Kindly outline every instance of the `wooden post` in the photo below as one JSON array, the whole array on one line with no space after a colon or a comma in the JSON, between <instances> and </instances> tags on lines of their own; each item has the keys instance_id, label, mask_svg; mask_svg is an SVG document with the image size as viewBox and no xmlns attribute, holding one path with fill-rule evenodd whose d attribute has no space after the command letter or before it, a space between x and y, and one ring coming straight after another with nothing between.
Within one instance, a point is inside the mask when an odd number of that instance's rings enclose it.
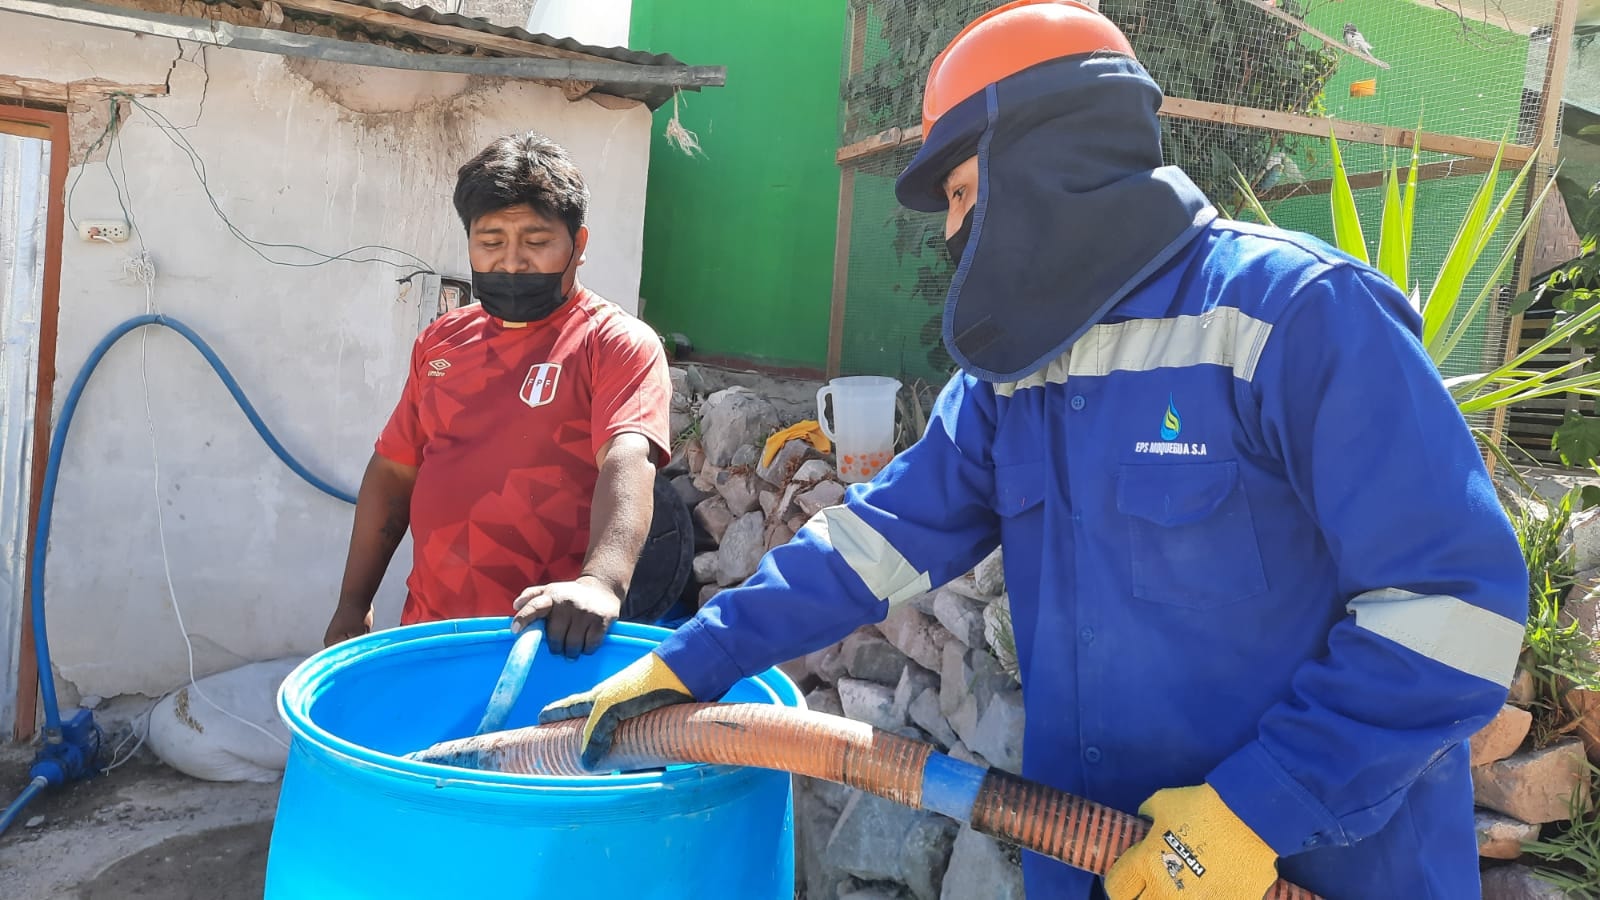
<instances>
[{"instance_id":1,"label":"wooden post","mask_svg":"<svg viewBox=\"0 0 1600 900\"><path fill-rule=\"evenodd\" d=\"M1556 13L1540 96L1540 109L1535 132L1534 151L1540 161L1534 172L1535 176L1547 176L1557 161L1556 135L1575 25L1577 0L1557 0ZM1532 263L1539 239L1538 217L1530 224L1518 253L1514 295L1528 290L1533 276ZM1508 322L1506 346L1501 362L1508 362L1518 354L1523 322L1522 314L1517 314ZM1504 438L1506 408L1502 406L1493 411L1489 439L1492 446L1498 449ZM1539 177L1528 180L1525 189L1523 215L1527 215L1529 206L1542 188ZM1485 460L1491 476L1498 460L1492 451ZM1561 202L1558 194L1554 202Z\"/></svg>"},{"instance_id":2,"label":"wooden post","mask_svg":"<svg viewBox=\"0 0 1600 900\"><path fill-rule=\"evenodd\" d=\"M856 168L846 165L840 169L840 188L836 229L836 239L830 313L829 336L825 375L830 379L840 375L848 277L854 186Z\"/></svg>"},{"instance_id":3,"label":"wooden post","mask_svg":"<svg viewBox=\"0 0 1600 900\"><path fill-rule=\"evenodd\" d=\"M836 237L825 376L830 379L840 375L848 277L855 174L855 166L840 161L840 182L836 226ZM852 0L848 5L849 22L848 69L840 87L863 69L868 15L867 0ZM844 134L850 134L854 127L856 111L846 106Z\"/></svg>"}]
</instances>

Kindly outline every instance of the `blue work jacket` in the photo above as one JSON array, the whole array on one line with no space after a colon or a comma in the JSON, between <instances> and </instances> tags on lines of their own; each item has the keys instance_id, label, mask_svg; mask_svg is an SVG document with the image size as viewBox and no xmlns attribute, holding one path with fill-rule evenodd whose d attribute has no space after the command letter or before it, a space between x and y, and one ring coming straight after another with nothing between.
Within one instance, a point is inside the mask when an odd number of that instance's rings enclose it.
<instances>
[{"instance_id":1,"label":"blue work jacket","mask_svg":"<svg viewBox=\"0 0 1600 900\"><path fill-rule=\"evenodd\" d=\"M713 699L739 678L832 642L904 601L962 574L1001 542L1026 708L1023 775L1131 813L1156 790L1205 782L1280 856L1280 874L1332 900L1478 897L1479 886L1467 739L1499 711L1516 664L1528 604L1526 567L1467 425L1420 344L1420 317L1383 276L1310 237L1217 220L1048 367L1019 383L991 384L958 374L942 392L925 435L870 483L851 487L842 505L821 511L791 542L770 552L747 584L721 593L663 644L659 654L700 699ZM1089 896L1096 878L1030 852L1023 860L1028 895L1073 900Z\"/></svg>"}]
</instances>

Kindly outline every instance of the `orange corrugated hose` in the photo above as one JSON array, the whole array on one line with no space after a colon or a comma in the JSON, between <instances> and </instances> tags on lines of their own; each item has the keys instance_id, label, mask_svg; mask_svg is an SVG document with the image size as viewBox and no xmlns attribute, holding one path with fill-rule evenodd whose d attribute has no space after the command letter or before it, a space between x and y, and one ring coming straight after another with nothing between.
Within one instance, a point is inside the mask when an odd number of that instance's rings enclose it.
<instances>
[{"instance_id":1,"label":"orange corrugated hose","mask_svg":"<svg viewBox=\"0 0 1600 900\"><path fill-rule=\"evenodd\" d=\"M938 753L929 745L878 730L866 724L837 716L764 704L680 704L647 713L621 723L599 771L646 769L685 763L736 765L778 770L844 784L916 809L929 809L970 823L975 830L1093 873L1104 874L1117 857L1142 838L1149 827L1144 820L1049 787L994 770L985 771ZM409 756L419 761L512 773L577 776L594 774L581 766L581 718L441 743ZM1263 900L1320 900L1311 892L1279 879Z\"/></svg>"}]
</instances>

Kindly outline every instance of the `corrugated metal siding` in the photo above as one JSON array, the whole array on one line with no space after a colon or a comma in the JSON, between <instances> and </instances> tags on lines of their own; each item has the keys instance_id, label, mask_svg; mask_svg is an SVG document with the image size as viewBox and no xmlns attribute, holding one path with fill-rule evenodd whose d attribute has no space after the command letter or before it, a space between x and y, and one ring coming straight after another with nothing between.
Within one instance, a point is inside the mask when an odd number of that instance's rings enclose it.
<instances>
[{"instance_id":1,"label":"corrugated metal siding","mask_svg":"<svg viewBox=\"0 0 1600 900\"><path fill-rule=\"evenodd\" d=\"M50 145L42 140L0 133L0 411L0 511L0 742L11 739L22 611L26 599L27 547L36 383L45 253L45 229Z\"/></svg>"}]
</instances>

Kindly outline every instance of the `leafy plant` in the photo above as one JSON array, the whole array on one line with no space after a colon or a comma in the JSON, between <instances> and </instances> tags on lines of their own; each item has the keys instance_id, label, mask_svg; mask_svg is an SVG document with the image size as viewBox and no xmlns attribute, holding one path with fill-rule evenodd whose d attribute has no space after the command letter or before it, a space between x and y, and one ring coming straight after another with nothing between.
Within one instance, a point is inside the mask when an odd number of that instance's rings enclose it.
<instances>
[{"instance_id":1,"label":"leafy plant","mask_svg":"<svg viewBox=\"0 0 1600 900\"><path fill-rule=\"evenodd\" d=\"M1575 491L1567 494L1557 503L1544 502L1534 494L1531 502L1519 509L1508 510L1508 515L1516 533L1529 574L1530 617L1536 613L1536 601L1548 590L1554 590L1562 597L1575 582L1574 566L1563 545L1563 537L1570 523L1574 499L1580 495Z\"/></svg>"},{"instance_id":2,"label":"leafy plant","mask_svg":"<svg viewBox=\"0 0 1600 900\"><path fill-rule=\"evenodd\" d=\"M1578 257L1548 275L1544 281L1518 296L1511 309L1512 314L1524 313L1537 304L1547 305L1553 312L1552 326L1559 327L1583 315L1600 303L1600 253L1596 253L1596 238L1592 235L1584 240ZM1553 437L1551 445L1566 465L1584 465L1600 456L1600 419L1569 408ZM1595 351L1600 348L1600 324L1588 319L1588 324L1569 334L1567 343L1582 354L1584 363L1580 371L1586 373L1595 372Z\"/></svg>"},{"instance_id":3,"label":"leafy plant","mask_svg":"<svg viewBox=\"0 0 1600 900\"><path fill-rule=\"evenodd\" d=\"M1551 836L1523 844L1524 851L1555 866L1540 866L1534 871L1538 877L1576 897L1591 897L1600 895L1600 819L1590 813L1581 788L1575 788L1569 800L1570 820ZM1589 797L1600 795L1600 770L1588 765Z\"/></svg>"},{"instance_id":4,"label":"leafy plant","mask_svg":"<svg viewBox=\"0 0 1600 900\"><path fill-rule=\"evenodd\" d=\"M1534 747L1545 747L1577 726L1577 722L1563 701L1568 691L1574 688L1594 689L1600 681L1600 669L1590 657L1596 643L1581 631L1579 621L1563 612L1561 603L1565 593L1546 583L1537 595L1530 598L1531 611L1526 628L1523 665L1533 676L1534 696L1529 710L1533 718L1530 735Z\"/></svg>"},{"instance_id":5,"label":"leafy plant","mask_svg":"<svg viewBox=\"0 0 1600 900\"><path fill-rule=\"evenodd\" d=\"M1507 510L1529 572L1529 604L1521 666L1534 677L1534 696L1529 709L1534 718L1530 732L1534 745L1542 748L1577 725L1563 699L1574 686L1589 689L1600 685L1600 667L1593 661L1596 642L1582 632L1576 619L1564 611L1563 601L1576 581L1574 567L1564 540L1579 491L1574 489L1552 504L1531 494L1529 503L1514 505Z\"/></svg>"}]
</instances>

